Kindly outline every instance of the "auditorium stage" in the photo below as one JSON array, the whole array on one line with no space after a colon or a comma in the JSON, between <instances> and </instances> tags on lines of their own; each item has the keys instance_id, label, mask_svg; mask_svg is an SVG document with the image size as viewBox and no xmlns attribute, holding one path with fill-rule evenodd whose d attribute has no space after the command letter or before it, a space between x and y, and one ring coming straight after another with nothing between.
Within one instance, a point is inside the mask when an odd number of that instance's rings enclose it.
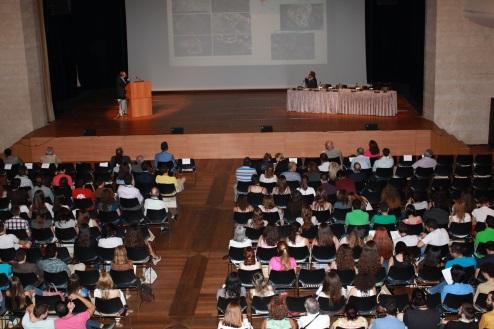
<instances>
[{"instance_id":1,"label":"auditorium stage","mask_svg":"<svg viewBox=\"0 0 494 329\"><path fill-rule=\"evenodd\" d=\"M47 146L53 146L58 156L65 161L106 161L116 146L122 146L130 156L141 154L150 159L157 150L162 140L168 140L172 152L179 157L190 157L198 159L223 159L240 158L246 155L259 157L265 152L282 152L288 156L318 156L325 140L330 139L347 154L353 153L356 147L365 145L369 139L375 139L382 145L390 147L394 153L420 154L425 148L432 147L437 153L464 153L469 151L467 146L445 133L431 122L418 115L413 107L402 97L398 97L398 116L389 117L317 114L286 112L286 90L269 90L263 91L160 92L153 94L153 116L134 119L114 119L117 112L117 104L113 101L111 92L91 92L67 104L64 113L55 121L31 133L14 145L15 150L26 160L35 161L42 155ZM184 135L170 135L171 127L182 127L186 130ZM365 131L365 123L378 123L379 131ZM260 126L273 126L273 133L260 133ZM95 129L97 136L82 136L84 129ZM75 146L79 152L73 152Z\"/></svg>"}]
</instances>

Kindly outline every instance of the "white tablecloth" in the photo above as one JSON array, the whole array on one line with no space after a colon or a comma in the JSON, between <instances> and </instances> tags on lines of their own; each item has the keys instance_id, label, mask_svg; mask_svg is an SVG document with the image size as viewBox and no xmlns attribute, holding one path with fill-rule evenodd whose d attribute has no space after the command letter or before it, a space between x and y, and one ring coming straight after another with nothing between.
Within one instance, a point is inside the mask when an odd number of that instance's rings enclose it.
<instances>
[{"instance_id":1,"label":"white tablecloth","mask_svg":"<svg viewBox=\"0 0 494 329\"><path fill-rule=\"evenodd\" d=\"M377 93L369 90L353 92L349 89L341 89L334 92L325 91L299 90L287 90L287 110L294 112L319 113L361 115L388 116L395 116L397 113L397 96L396 91L381 92Z\"/></svg>"}]
</instances>

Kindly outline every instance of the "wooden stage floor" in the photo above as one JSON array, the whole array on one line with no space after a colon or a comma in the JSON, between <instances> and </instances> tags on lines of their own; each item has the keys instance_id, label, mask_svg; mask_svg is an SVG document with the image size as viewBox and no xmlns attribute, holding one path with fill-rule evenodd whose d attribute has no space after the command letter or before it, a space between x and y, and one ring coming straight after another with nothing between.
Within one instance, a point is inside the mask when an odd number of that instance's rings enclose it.
<instances>
[{"instance_id":1,"label":"wooden stage floor","mask_svg":"<svg viewBox=\"0 0 494 329\"><path fill-rule=\"evenodd\" d=\"M332 139L345 154L352 154L357 147L366 145L369 139L376 139L380 145L387 145L396 154L421 154L425 148L432 148L438 153L469 153L468 147L440 129L430 121L418 115L412 106L403 97L398 97L398 116L391 117L315 114L286 112L286 90L272 91L236 91L159 93L153 96L153 116L134 119L114 119L117 112L117 106L108 92L91 93L68 105L59 119L27 135L14 146L14 151L28 161L38 161L48 145L54 147L57 154L63 161L106 161L116 146L122 146L128 155L134 157L140 154L147 158L152 158L162 140L167 140L176 156L199 159L231 159L246 156L260 157L267 151L274 153L281 152L288 156L318 156L326 139ZM170 135L171 127L182 127L186 130L184 135ZM379 131L366 131L364 125L371 122L379 124ZM81 136L86 128L96 129L96 137ZM259 128L264 125L272 125L274 132L261 134ZM74 146L78 147L79 153L73 153Z\"/></svg>"}]
</instances>

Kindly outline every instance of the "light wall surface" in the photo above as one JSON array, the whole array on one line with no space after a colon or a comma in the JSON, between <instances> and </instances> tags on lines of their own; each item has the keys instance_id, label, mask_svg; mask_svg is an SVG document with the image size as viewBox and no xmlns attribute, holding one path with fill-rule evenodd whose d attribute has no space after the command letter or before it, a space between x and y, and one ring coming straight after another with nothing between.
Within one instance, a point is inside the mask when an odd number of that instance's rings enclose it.
<instances>
[{"instance_id":1,"label":"light wall surface","mask_svg":"<svg viewBox=\"0 0 494 329\"><path fill-rule=\"evenodd\" d=\"M232 65L218 66L216 60L214 66L204 66L204 58L197 62L197 66L171 66L169 42L174 33L169 27L166 0L148 0L144 1L126 0L127 43L128 47L129 76L152 81L153 90L197 90L230 89L284 88L299 85L310 69L316 71L318 80L327 83L366 83L365 32L365 0L321 0L326 6L327 64L320 64L252 65ZM281 0L270 0L263 3L275 3ZM267 42L263 47L269 47L271 52L271 45ZM250 15L257 15L254 11Z\"/></svg>"}]
</instances>

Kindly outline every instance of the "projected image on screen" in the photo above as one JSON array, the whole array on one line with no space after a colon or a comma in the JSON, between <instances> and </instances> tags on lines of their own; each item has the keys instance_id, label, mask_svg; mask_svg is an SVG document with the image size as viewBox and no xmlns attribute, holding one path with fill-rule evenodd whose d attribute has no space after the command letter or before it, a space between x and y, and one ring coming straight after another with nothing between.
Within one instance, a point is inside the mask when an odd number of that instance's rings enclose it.
<instances>
[{"instance_id":1,"label":"projected image on screen","mask_svg":"<svg viewBox=\"0 0 494 329\"><path fill-rule=\"evenodd\" d=\"M299 64L326 64L327 60L326 5L325 0L306 0L301 4L299 0L271 0L267 1L253 0L167 0L167 19L170 33L168 37L170 58L170 66L217 66L240 65L276 65Z\"/></svg>"}]
</instances>

